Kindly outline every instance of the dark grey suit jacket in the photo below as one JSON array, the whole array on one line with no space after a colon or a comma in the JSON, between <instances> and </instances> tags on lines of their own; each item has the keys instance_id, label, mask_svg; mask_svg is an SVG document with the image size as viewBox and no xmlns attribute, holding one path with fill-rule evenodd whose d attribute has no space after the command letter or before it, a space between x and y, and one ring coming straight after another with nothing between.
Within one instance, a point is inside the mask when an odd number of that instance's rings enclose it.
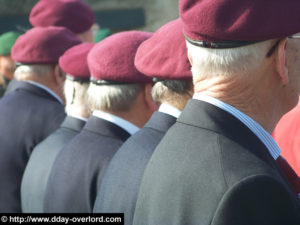
<instances>
[{"instance_id":1,"label":"dark grey suit jacket","mask_svg":"<svg viewBox=\"0 0 300 225\"><path fill-rule=\"evenodd\" d=\"M171 127L157 147L148 164L143 177L134 215L134 225L247 225L300 225L299 214L299 203L294 192L265 146L244 124L230 114L210 104L196 100L190 100L177 122Z\"/></svg>"},{"instance_id":2,"label":"dark grey suit jacket","mask_svg":"<svg viewBox=\"0 0 300 225\"><path fill-rule=\"evenodd\" d=\"M49 177L44 200L44 210L47 214L49 212L70 213L87 213L92 211L96 197L97 191L106 168L111 158L123 143L130 135L120 127L112 123L97 117L91 116L82 130L69 144L64 147L58 155L54 163Z\"/></svg>"},{"instance_id":3,"label":"dark grey suit jacket","mask_svg":"<svg viewBox=\"0 0 300 225\"><path fill-rule=\"evenodd\" d=\"M21 196L22 212L29 213L43 213L43 204L45 191L47 182L50 172L51 168L56 157L59 152L74 136L80 132L82 128L85 124L85 121L69 116L67 116L64 121L61 125L59 129L54 132L43 141L35 147L32 153L28 162L22 179L21 190Z\"/></svg>"},{"instance_id":4,"label":"dark grey suit jacket","mask_svg":"<svg viewBox=\"0 0 300 225\"><path fill-rule=\"evenodd\" d=\"M18 88L3 97L0 101L0 176L0 212L21 212L20 193L21 180L26 165L33 148L50 134L56 130L65 118L64 106L54 97L46 91L34 85L24 82L19 82Z\"/></svg>"},{"instance_id":5,"label":"dark grey suit jacket","mask_svg":"<svg viewBox=\"0 0 300 225\"><path fill-rule=\"evenodd\" d=\"M97 213L121 212L125 214L125 225L132 224L133 217L138 191L143 174L147 164L155 148L166 132L175 122L176 118L167 114L159 112L155 112L145 126L127 140L113 157L108 167L101 183L94 207L94 212Z\"/></svg>"}]
</instances>

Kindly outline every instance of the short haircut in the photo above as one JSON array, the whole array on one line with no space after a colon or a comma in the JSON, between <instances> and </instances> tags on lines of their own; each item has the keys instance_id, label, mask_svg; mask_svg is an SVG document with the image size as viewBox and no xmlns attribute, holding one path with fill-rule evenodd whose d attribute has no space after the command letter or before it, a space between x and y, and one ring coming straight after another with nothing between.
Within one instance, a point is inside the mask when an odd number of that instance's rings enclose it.
<instances>
[{"instance_id":1,"label":"short haircut","mask_svg":"<svg viewBox=\"0 0 300 225\"><path fill-rule=\"evenodd\" d=\"M88 89L88 107L92 112L96 110L115 112L125 112L129 110L132 106L138 95L143 88L143 84L129 84L107 85L98 85L91 83Z\"/></svg>"},{"instance_id":2,"label":"short haircut","mask_svg":"<svg viewBox=\"0 0 300 225\"><path fill-rule=\"evenodd\" d=\"M225 49L214 49L195 46L186 41L189 54L191 57L193 62L192 71L194 80L198 77L222 76L243 75L247 74L249 71L254 70L259 67L267 53L268 50L271 46L273 40L264 41L249 45L235 48Z\"/></svg>"},{"instance_id":3,"label":"short haircut","mask_svg":"<svg viewBox=\"0 0 300 225\"><path fill-rule=\"evenodd\" d=\"M35 64L33 65L21 65L16 68L14 75L16 78L21 80L22 79L25 77L35 75L41 77L45 76L50 73L53 69L55 65L49 64Z\"/></svg>"},{"instance_id":4,"label":"short haircut","mask_svg":"<svg viewBox=\"0 0 300 225\"><path fill-rule=\"evenodd\" d=\"M190 94L187 93L193 89L192 81L184 80L165 80L163 81L159 81L155 83L152 89L151 94L154 101L161 103L168 103L174 106L178 105L176 104L181 104L182 101L186 101L186 97Z\"/></svg>"}]
</instances>

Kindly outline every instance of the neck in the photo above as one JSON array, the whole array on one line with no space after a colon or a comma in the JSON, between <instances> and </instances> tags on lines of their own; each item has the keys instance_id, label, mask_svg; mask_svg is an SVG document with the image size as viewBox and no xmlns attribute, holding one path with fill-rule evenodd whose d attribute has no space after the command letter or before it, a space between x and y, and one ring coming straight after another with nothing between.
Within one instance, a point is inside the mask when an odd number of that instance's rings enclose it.
<instances>
[{"instance_id":1,"label":"neck","mask_svg":"<svg viewBox=\"0 0 300 225\"><path fill-rule=\"evenodd\" d=\"M90 114L88 108L86 107L80 107L80 106L78 107L70 105L67 105L66 108L66 112L69 116L78 117L89 118Z\"/></svg>"},{"instance_id":2,"label":"neck","mask_svg":"<svg viewBox=\"0 0 300 225\"><path fill-rule=\"evenodd\" d=\"M278 102L274 101L275 97L269 94L270 96L266 95L271 91L266 91L266 87L261 80L260 84L256 79L257 76L246 75L248 76L246 77L242 75L239 77L224 77L220 76L207 79L208 78L195 80L195 93L198 93L216 98L236 108L250 117L261 125L264 129L270 133L272 132L281 116L282 115L278 115L278 110L273 110L278 108Z\"/></svg>"},{"instance_id":3,"label":"neck","mask_svg":"<svg viewBox=\"0 0 300 225\"><path fill-rule=\"evenodd\" d=\"M65 97L64 99L63 91L62 87L59 86L55 83L53 81L50 76L41 77L34 75L28 75L24 76L18 76L18 78L17 79L21 81L32 81L41 84L45 86L51 90L61 98L64 103L65 101Z\"/></svg>"},{"instance_id":4,"label":"neck","mask_svg":"<svg viewBox=\"0 0 300 225\"><path fill-rule=\"evenodd\" d=\"M119 117L130 122L140 128L144 126L145 122L145 121L139 119L141 118L136 115L137 113L138 112L133 112L131 109L130 111L124 112L120 112L104 111L106 112Z\"/></svg>"}]
</instances>

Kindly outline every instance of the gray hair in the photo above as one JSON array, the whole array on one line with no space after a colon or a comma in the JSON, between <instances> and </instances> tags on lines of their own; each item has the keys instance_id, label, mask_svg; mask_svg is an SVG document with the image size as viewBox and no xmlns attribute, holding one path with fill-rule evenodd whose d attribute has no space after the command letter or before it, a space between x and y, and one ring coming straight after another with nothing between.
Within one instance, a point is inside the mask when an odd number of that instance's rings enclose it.
<instances>
[{"instance_id":1,"label":"gray hair","mask_svg":"<svg viewBox=\"0 0 300 225\"><path fill-rule=\"evenodd\" d=\"M192 70L194 81L196 77L215 76L222 75L220 76L242 75L246 75L249 71L254 70L259 67L267 53L269 47L271 47L273 39L241 47L226 49L214 49L199 47L187 42L186 41L189 54L191 56L193 63Z\"/></svg>"},{"instance_id":2,"label":"gray hair","mask_svg":"<svg viewBox=\"0 0 300 225\"><path fill-rule=\"evenodd\" d=\"M37 64L33 64L35 65L21 65L16 68L14 75L18 80L21 80L26 79L27 76L30 76L35 75L41 77L45 76L50 73L53 69L53 65Z\"/></svg>"},{"instance_id":3,"label":"gray hair","mask_svg":"<svg viewBox=\"0 0 300 225\"><path fill-rule=\"evenodd\" d=\"M152 89L151 94L154 101L161 103L165 102L174 105L182 99L186 99L186 95L187 96L189 91L192 90L192 82L187 80L166 80L162 81L156 82Z\"/></svg>"},{"instance_id":4,"label":"gray hair","mask_svg":"<svg viewBox=\"0 0 300 225\"><path fill-rule=\"evenodd\" d=\"M121 111L121 112L128 111L131 107L143 87L142 84L130 84L108 85L98 85L91 83L88 90L88 105L91 111L99 110L106 111L116 112Z\"/></svg>"},{"instance_id":5,"label":"gray hair","mask_svg":"<svg viewBox=\"0 0 300 225\"><path fill-rule=\"evenodd\" d=\"M89 85L89 83L81 83L79 82L66 79L64 85L64 93L66 101L66 105L65 110L67 114L72 115L77 114L74 112L79 110L77 109L87 109L87 92Z\"/></svg>"}]
</instances>

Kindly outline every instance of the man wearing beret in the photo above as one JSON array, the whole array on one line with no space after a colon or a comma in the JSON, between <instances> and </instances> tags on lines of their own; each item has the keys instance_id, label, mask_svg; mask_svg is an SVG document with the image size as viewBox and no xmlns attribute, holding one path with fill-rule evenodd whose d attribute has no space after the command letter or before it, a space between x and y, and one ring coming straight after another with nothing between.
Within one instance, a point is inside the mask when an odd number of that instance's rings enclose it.
<instances>
[{"instance_id":1,"label":"man wearing beret","mask_svg":"<svg viewBox=\"0 0 300 225\"><path fill-rule=\"evenodd\" d=\"M65 117L62 86L63 87L65 76L58 65L58 58L69 48L82 42L74 34L65 28L60 27L50 27L46 28L34 28L19 37L12 49L12 57L19 65L15 72L15 76L19 79L24 81L19 84L18 88L4 96L0 101L0 138L1 142L0 155L0 212L21 212L20 195L20 191L21 179L28 159L34 147L51 133L57 129Z\"/></svg>"},{"instance_id":2,"label":"man wearing beret","mask_svg":"<svg viewBox=\"0 0 300 225\"><path fill-rule=\"evenodd\" d=\"M98 43L91 51L88 56L88 63L91 74L91 82L88 92L88 106L93 113L80 133L67 145L63 148L56 158L51 171L48 182L44 202L44 212L74 212L78 213L85 212L92 212L93 206L102 177L111 158L125 140L141 128L151 116L155 108L155 104L152 99L150 94L152 85L152 80L136 70L134 63L134 59L137 49L140 44L151 36L151 32L129 31L120 33L113 35Z\"/></svg>"},{"instance_id":3,"label":"man wearing beret","mask_svg":"<svg viewBox=\"0 0 300 225\"><path fill-rule=\"evenodd\" d=\"M21 34L21 33L13 31L10 31L5 33L0 36L0 75L2 79L1 90L0 96L2 96L6 89L9 83L13 78L15 67L15 63L13 59L11 57L11 49L14 44L16 40Z\"/></svg>"},{"instance_id":4,"label":"man wearing beret","mask_svg":"<svg viewBox=\"0 0 300 225\"><path fill-rule=\"evenodd\" d=\"M35 27L59 26L66 27L79 37L83 42L94 42L94 36L92 26L95 21L95 17L93 12L91 8L85 3L81 0L39 0L36 5L32 9L29 18L30 23Z\"/></svg>"},{"instance_id":5,"label":"man wearing beret","mask_svg":"<svg viewBox=\"0 0 300 225\"><path fill-rule=\"evenodd\" d=\"M86 102L86 93L89 86L90 74L87 63L87 55L94 45L93 43L82 43L71 48L64 53L64 55L59 58L59 64L63 71L67 74L64 86L64 90L66 101L66 109L67 117L57 130L34 148L26 167L22 180L21 191L22 212L26 212L43 213L43 202L45 190L50 171L55 158L59 152L73 137L79 133L87 120L89 116L89 111Z\"/></svg>"},{"instance_id":6,"label":"man wearing beret","mask_svg":"<svg viewBox=\"0 0 300 225\"><path fill-rule=\"evenodd\" d=\"M94 42L94 36L92 26L95 21L95 17L93 12L89 6L81 0L39 0L35 6L32 9L29 16L29 21L33 27L41 27L56 26L63 27L67 28L75 34L84 42ZM6 93L11 91L15 89L18 85L18 79L13 79L7 89L8 89Z\"/></svg>"},{"instance_id":7,"label":"man wearing beret","mask_svg":"<svg viewBox=\"0 0 300 225\"><path fill-rule=\"evenodd\" d=\"M187 41L188 54L192 67L195 95L188 103L177 121L168 131L155 150L146 168L140 188L134 216L134 225L242 225L300 225L300 208L296 193L277 162L280 157L280 149L270 135L281 116L297 104L300 90L300 40L296 34L300 31L299 1L295 1L223 0L180 0L179 5L181 18L183 22L183 32Z\"/></svg>"},{"instance_id":8,"label":"man wearing beret","mask_svg":"<svg viewBox=\"0 0 300 225\"><path fill-rule=\"evenodd\" d=\"M140 182L147 164L155 148L168 129L173 125L193 93L192 76L186 50L185 40L182 34L182 25L180 20L176 20L167 24L158 30L152 37L145 41L139 46L135 59L135 65L139 71L156 80L154 87L152 89L152 98L161 104L159 110L155 112L145 126L127 140L113 157L107 169L100 186L94 208L95 213L123 212L126 225L132 224L133 216ZM172 37L172 43L168 40Z\"/></svg>"}]
</instances>

